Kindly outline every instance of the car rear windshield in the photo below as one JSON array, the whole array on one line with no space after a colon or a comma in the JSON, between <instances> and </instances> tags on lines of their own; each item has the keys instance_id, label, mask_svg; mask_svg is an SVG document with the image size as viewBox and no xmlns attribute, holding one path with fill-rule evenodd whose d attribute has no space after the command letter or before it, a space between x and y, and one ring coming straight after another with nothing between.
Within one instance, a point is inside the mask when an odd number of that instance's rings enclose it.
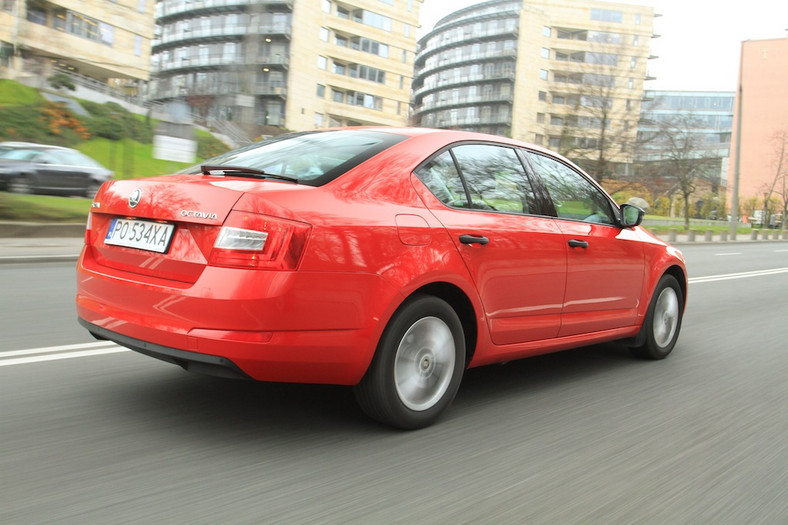
<instances>
[{"instance_id":1,"label":"car rear windshield","mask_svg":"<svg viewBox=\"0 0 788 525\"><path fill-rule=\"evenodd\" d=\"M393 133L365 130L332 130L289 134L271 138L218 156L183 171L182 173L201 173L200 165L213 166L228 166L262 171L274 177L294 178L298 183L314 186L320 186L333 180L366 160L405 139L405 136Z\"/></svg>"}]
</instances>

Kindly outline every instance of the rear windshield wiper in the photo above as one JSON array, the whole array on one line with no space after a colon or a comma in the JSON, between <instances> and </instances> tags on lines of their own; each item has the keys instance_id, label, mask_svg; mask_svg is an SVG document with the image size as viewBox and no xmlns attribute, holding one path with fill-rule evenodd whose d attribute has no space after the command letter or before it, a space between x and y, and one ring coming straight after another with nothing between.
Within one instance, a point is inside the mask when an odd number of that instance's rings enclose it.
<instances>
[{"instance_id":1,"label":"rear windshield wiper","mask_svg":"<svg viewBox=\"0 0 788 525\"><path fill-rule=\"evenodd\" d=\"M270 178L294 182L298 182L298 178L285 175L268 173L262 170L242 166L220 165L201 165L201 170L203 175L213 175L220 172L224 175L243 176L252 176L256 178Z\"/></svg>"}]
</instances>

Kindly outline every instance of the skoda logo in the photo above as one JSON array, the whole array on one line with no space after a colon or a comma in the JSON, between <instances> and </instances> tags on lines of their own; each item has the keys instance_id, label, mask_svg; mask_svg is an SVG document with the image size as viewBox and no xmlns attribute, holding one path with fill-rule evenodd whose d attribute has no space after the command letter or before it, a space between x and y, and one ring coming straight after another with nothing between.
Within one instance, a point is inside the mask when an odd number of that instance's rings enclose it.
<instances>
[{"instance_id":1,"label":"skoda logo","mask_svg":"<svg viewBox=\"0 0 788 525\"><path fill-rule=\"evenodd\" d=\"M140 189L135 189L131 194L128 201L129 207L134 208L138 205L141 199L142 194Z\"/></svg>"}]
</instances>

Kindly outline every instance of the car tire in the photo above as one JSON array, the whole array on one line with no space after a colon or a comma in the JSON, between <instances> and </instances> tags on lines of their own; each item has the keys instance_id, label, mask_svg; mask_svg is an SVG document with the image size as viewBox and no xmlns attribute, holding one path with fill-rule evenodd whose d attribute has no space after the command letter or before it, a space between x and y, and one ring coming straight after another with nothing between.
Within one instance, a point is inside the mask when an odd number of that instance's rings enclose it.
<instances>
[{"instance_id":1,"label":"car tire","mask_svg":"<svg viewBox=\"0 0 788 525\"><path fill-rule=\"evenodd\" d=\"M448 407L458 391L465 365L465 342L462 324L457 314L449 304L435 296L419 295L413 297L398 309L383 332L370 367L362 380L354 389L357 402L366 414L379 422L402 429L417 429L431 425Z\"/></svg>"},{"instance_id":2,"label":"car tire","mask_svg":"<svg viewBox=\"0 0 788 525\"><path fill-rule=\"evenodd\" d=\"M642 358L656 360L663 359L669 355L673 349L678 338L681 326L684 302L682 290L676 278L671 275L663 275L658 283L652 298L640 333L637 339L639 344L630 348L633 354Z\"/></svg>"},{"instance_id":3,"label":"car tire","mask_svg":"<svg viewBox=\"0 0 788 525\"><path fill-rule=\"evenodd\" d=\"M31 179L28 175L20 175L15 177L8 182L8 188L10 192L20 194L28 194L32 193L33 187L33 183Z\"/></svg>"}]
</instances>

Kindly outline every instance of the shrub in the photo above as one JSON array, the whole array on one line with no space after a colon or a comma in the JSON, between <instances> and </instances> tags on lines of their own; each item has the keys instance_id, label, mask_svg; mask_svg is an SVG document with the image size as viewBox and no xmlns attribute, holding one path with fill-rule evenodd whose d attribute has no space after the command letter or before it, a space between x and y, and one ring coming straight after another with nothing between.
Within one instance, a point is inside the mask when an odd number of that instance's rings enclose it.
<instances>
[{"instance_id":1,"label":"shrub","mask_svg":"<svg viewBox=\"0 0 788 525\"><path fill-rule=\"evenodd\" d=\"M197 138L198 142L197 153L197 157L204 159L207 159L226 152L230 149L227 146L212 135L208 134L199 134Z\"/></svg>"}]
</instances>

